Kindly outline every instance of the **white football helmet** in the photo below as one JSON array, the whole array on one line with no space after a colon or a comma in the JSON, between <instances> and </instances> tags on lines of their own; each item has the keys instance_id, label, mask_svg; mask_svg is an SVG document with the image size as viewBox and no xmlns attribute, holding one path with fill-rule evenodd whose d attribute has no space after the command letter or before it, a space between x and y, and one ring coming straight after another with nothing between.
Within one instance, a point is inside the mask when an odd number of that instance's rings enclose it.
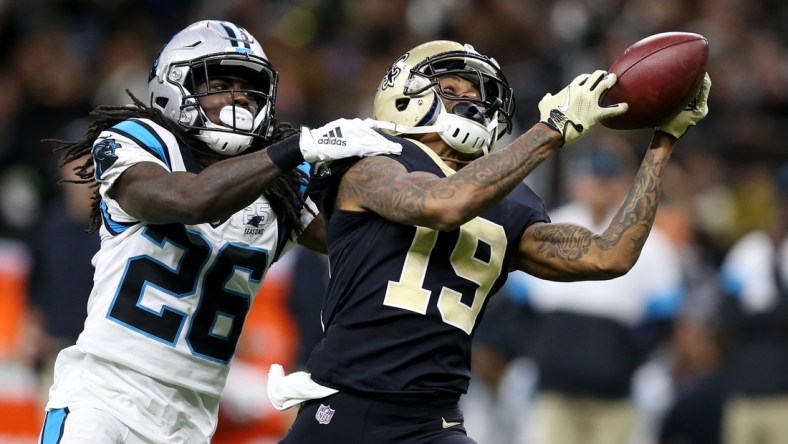
<instances>
[{"instance_id":1,"label":"white football helmet","mask_svg":"<svg viewBox=\"0 0 788 444\"><path fill-rule=\"evenodd\" d=\"M174 120L208 145L213 151L226 156L236 155L250 147L254 139L267 137L271 135L278 75L257 40L243 28L226 21L205 20L192 24L178 33L164 46L151 69L148 86L150 106L162 111L165 117ZM253 116L247 109L234 105L225 107L220 114L220 123L210 121L199 104L198 98L211 94L245 94L257 103L257 114ZM210 81L211 76L232 74L252 81L253 89L210 91L197 94L195 88L200 83Z\"/></svg>"},{"instance_id":2,"label":"white football helmet","mask_svg":"<svg viewBox=\"0 0 788 444\"><path fill-rule=\"evenodd\" d=\"M511 131L513 114L515 105L513 91L496 61L475 51L471 45L448 41L432 41L415 47L398 59L385 75L376 92L373 105L373 118L379 121L379 127L392 134L438 133L452 148L464 153L490 153L499 138ZM480 99L462 98L462 102L468 102L467 106L456 106L450 114L439 97L457 101L455 96L442 92L438 78L447 74L458 75L475 83L481 94Z\"/></svg>"}]
</instances>

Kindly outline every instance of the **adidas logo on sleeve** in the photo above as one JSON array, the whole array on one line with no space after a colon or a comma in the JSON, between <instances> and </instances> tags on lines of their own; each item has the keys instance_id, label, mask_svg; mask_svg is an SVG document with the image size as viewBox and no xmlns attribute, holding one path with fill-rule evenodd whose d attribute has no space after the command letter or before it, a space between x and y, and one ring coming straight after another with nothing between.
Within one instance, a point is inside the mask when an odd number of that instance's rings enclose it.
<instances>
[{"instance_id":1,"label":"adidas logo on sleeve","mask_svg":"<svg viewBox=\"0 0 788 444\"><path fill-rule=\"evenodd\" d=\"M325 134L319 139L318 138L317 144L322 145L326 145L347 146L347 141L343 137L340 126L339 126Z\"/></svg>"}]
</instances>

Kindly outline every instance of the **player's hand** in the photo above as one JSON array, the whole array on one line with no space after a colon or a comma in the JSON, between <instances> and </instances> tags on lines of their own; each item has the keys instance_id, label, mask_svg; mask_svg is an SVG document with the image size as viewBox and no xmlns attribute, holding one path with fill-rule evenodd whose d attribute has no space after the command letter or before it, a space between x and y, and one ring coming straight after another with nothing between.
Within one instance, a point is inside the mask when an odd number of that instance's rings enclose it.
<instances>
[{"instance_id":1,"label":"player's hand","mask_svg":"<svg viewBox=\"0 0 788 444\"><path fill-rule=\"evenodd\" d=\"M547 93L539 103L540 121L546 124L560 133L563 137L565 145L580 139L590 128L602 120L622 114L628 110L628 103L620 103L604 107L599 105L600 99L603 93L615 84L617 76L602 70L598 70L591 74L583 74L577 77L566 87L555 95Z\"/></svg>"},{"instance_id":2,"label":"player's hand","mask_svg":"<svg viewBox=\"0 0 788 444\"><path fill-rule=\"evenodd\" d=\"M300 146L301 152L305 160L310 163L322 160L331 160L357 156L362 157L385 154L400 154L402 149L401 145L387 139L375 130L367 123L359 119L346 119L342 118L331 122L317 129L311 129L307 127L301 127Z\"/></svg>"},{"instance_id":3,"label":"player's hand","mask_svg":"<svg viewBox=\"0 0 788 444\"><path fill-rule=\"evenodd\" d=\"M691 101L689 105L672 119L658 126L655 130L667 134L673 137L677 140L683 136L690 127L695 125L708 114L708 97L711 85L710 76L706 73L695 99Z\"/></svg>"}]
</instances>

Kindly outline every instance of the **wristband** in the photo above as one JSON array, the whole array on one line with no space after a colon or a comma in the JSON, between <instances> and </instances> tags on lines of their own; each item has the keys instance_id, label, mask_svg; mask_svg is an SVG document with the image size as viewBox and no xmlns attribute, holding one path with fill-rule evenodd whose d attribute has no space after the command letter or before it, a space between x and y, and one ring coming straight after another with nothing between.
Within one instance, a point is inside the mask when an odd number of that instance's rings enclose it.
<instances>
[{"instance_id":1,"label":"wristband","mask_svg":"<svg viewBox=\"0 0 788 444\"><path fill-rule=\"evenodd\" d=\"M654 130L655 133L659 133L664 135L667 136L674 141L674 142L679 140L679 138L672 134L658 127Z\"/></svg>"},{"instance_id":2,"label":"wristband","mask_svg":"<svg viewBox=\"0 0 788 444\"><path fill-rule=\"evenodd\" d=\"M300 136L296 134L287 138L277 142L267 148L266 151L272 163L282 171L288 171L294 169L305 161L300 149Z\"/></svg>"}]
</instances>

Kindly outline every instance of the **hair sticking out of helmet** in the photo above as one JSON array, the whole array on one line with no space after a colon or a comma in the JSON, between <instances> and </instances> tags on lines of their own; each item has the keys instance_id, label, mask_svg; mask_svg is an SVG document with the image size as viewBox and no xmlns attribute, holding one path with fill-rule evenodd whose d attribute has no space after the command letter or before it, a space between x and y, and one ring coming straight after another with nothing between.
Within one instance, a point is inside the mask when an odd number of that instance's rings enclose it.
<instances>
[{"instance_id":1,"label":"hair sticking out of helmet","mask_svg":"<svg viewBox=\"0 0 788 444\"><path fill-rule=\"evenodd\" d=\"M214 151L223 155L235 155L249 149L255 139L268 137L271 133L278 76L259 43L243 28L226 21L205 20L192 24L178 33L164 46L152 67L148 84L150 105L194 134ZM249 111L235 105L230 106L229 112L222 108L218 122L212 122L200 104L200 98L213 94L243 94L255 103L256 115L249 117ZM250 86L246 89L213 91L209 88L198 94L197 89L200 84L228 76L245 79Z\"/></svg>"},{"instance_id":2,"label":"hair sticking out of helmet","mask_svg":"<svg viewBox=\"0 0 788 444\"><path fill-rule=\"evenodd\" d=\"M513 93L497 62L493 59L478 53L472 46L450 41L432 41L413 48L398 59L387 72L376 92L373 107L373 118L378 121L378 126L391 134L403 134L438 133L452 148L464 153L488 153L493 149L498 139L511 130L515 103ZM440 86L439 78L448 75L457 76L470 81L479 89L480 98L461 98L471 104L473 108L455 106L449 113L440 98L457 101L457 97L444 92ZM482 120L476 114L483 116Z\"/></svg>"}]
</instances>

